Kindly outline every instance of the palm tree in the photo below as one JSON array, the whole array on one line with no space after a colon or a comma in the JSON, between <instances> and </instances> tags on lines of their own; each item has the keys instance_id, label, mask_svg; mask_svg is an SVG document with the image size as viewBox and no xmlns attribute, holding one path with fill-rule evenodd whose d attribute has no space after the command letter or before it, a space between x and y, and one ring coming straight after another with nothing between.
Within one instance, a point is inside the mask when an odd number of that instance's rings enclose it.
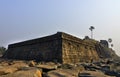
<instances>
[{"instance_id":1,"label":"palm tree","mask_svg":"<svg viewBox=\"0 0 120 77\"><path fill-rule=\"evenodd\" d=\"M115 45L111 44L111 48L112 47Z\"/></svg>"},{"instance_id":2,"label":"palm tree","mask_svg":"<svg viewBox=\"0 0 120 77\"><path fill-rule=\"evenodd\" d=\"M110 39L109 37L108 42L111 43L112 41L111 37Z\"/></svg>"},{"instance_id":3,"label":"palm tree","mask_svg":"<svg viewBox=\"0 0 120 77\"><path fill-rule=\"evenodd\" d=\"M94 26L90 26L89 30L91 31L91 39L93 39L93 29L95 29L95 27Z\"/></svg>"},{"instance_id":4,"label":"palm tree","mask_svg":"<svg viewBox=\"0 0 120 77\"><path fill-rule=\"evenodd\" d=\"M110 38L109 37L108 41L111 47L111 48L115 45L111 44L112 43L112 39Z\"/></svg>"}]
</instances>

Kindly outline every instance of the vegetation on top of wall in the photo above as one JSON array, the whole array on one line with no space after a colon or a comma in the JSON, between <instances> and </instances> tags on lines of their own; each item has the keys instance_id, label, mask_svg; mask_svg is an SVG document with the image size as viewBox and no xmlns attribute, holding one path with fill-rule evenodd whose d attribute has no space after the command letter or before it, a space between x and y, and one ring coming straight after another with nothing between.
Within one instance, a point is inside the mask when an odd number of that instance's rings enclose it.
<instances>
[{"instance_id":1,"label":"vegetation on top of wall","mask_svg":"<svg viewBox=\"0 0 120 77\"><path fill-rule=\"evenodd\" d=\"M6 49L5 47L1 46L0 49L0 55L3 55L5 53Z\"/></svg>"}]
</instances>

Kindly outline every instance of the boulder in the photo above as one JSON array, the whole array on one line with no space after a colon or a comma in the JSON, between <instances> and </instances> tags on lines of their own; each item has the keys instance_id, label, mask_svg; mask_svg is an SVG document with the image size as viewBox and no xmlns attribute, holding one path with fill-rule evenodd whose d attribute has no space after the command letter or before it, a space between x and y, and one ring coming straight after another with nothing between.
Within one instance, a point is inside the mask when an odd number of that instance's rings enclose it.
<instances>
[{"instance_id":1,"label":"boulder","mask_svg":"<svg viewBox=\"0 0 120 77\"><path fill-rule=\"evenodd\" d=\"M0 75L4 75L13 73L18 70L17 68L8 66L1 66L0 69Z\"/></svg>"},{"instance_id":2,"label":"boulder","mask_svg":"<svg viewBox=\"0 0 120 77\"><path fill-rule=\"evenodd\" d=\"M22 67L29 67L28 64L27 64L23 62L17 62L9 66L13 67L18 68L18 69Z\"/></svg>"},{"instance_id":3,"label":"boulder","mask_svg":"<svg viewBox=\"0 0 120 77\"><path fill-rule=\"evenodd\" d=\"M42 72L36 68L29 68L31 69L22 70L9 74L0 76L1 77L42 77Z\"/></svg>"},{"instance_id":4,"label":"boulder","mask_svg":"<svg viewBox=\"0 0 120 77\"><path fill-rule=\"evenodd\" d=\"M36 65L36 67L42 69L44 71L42 72L47 72L52 70L56 70L57 69L57 65L50 65L42 64L38 64L40 65Z\"/></svg>"},{"instance_id":5,"label":"boulder","mask_svg":"<svg viewBox=\"0 0 120 77\"><path fill-rule=\"evenodd\" d=\"M67 69L56 69L58 70L49 71L45 77L77 77L78 73L78 71L77 70Z\"/></svg>"},{"instance_id":6,"label":"boulder","mask_svg":"<svg viewBox=\"0 0 120 77\"><path fill-rule=\"evenodd\" d=\"M34 67L36 63L32 60L33 61L31 61L27 64L31 67Z\"/></svg>"},{"instance_id":7,"label":"boulder","mask_svg":"<svg viewBox=\"0 0 120 77\"><path fill-rule=\"evenodd\" d=\"M79 71L78 77L111 77L107 75L106 75L103 73L99 71L81 71L80 73Z\"/></svg>"}]
</instances>

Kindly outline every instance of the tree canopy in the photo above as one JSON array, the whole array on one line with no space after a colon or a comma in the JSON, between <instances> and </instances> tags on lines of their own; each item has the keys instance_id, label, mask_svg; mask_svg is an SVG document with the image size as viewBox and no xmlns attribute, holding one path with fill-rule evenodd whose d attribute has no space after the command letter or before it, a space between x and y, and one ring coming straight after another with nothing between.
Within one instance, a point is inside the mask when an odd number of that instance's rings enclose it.
<instances>
[{"instance_id":1,"label":"tree canopy","mask_svg":"<svg viewBox=\"0 0 120 77\"><path fill-rule=\"evenodd\" d=\"M93 31L92 30L96 28L94 26L90 26L89 30Z\"/></svg>"},{"instance_id":2,"label":"tree canopy","mask_svg":"<svg viewBox=\"0 0 120 77\"><path fill-rule=\"evenodd\" d=\"M0 53L1 55L5 53L6 49L5 47L1 46L0 49Z\"/></svg>"}]
</instances>

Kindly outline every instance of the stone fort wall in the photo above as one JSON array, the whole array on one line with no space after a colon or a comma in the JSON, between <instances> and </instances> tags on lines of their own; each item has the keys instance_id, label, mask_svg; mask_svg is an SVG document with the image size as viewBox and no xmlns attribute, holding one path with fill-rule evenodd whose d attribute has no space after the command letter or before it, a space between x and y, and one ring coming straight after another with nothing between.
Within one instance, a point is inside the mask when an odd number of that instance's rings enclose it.
<instances>
[{"instance_id":1,"label":"stone fort wall","mask_svg":"<svg viewBox=\"0 0 120 77\"><path fill-rule=\"evenodd\" d=\"M62 50L61 49L62 45L61 42L62 44L61 39L61 34L57 33L57 34L52 35L36 39L26 41L18 43L12 44L11 43L8 47L8 50L7 51L3 57L11 59L17 59L30 60L45 61L52 61L57 59L60 63L61 62L61 58L62 52L61 54Z\"/></svg>"},{"instance_id":2,"label":"stone fort wall","mask_svg":"<svg viewBox=\"0 0 120 77\"><path fill-rule=\"evenodd\" d=\"M62 57L63 63L69 63L73 62L71 63L84 62L90 62L94 60L95 60L95 61L99 59L99 57L95 48L95 45L90 44L87 42L86 42L83 40L79 38L75 37L74 36L63 33L62 36Z\"/></svg>"},{"instance_id":3,"label":"stone fort wall","mask_svg":"<svg viewBox=\"0 0 120 77\"><path fill-rule=\"evenodd\" d=\"M32 60L45 61L57 61L63 63L74 63L79 62L90 61L94 59L94 60L98 60L99 58L94 45L89 44L83 40L68 34L61 32L59 32L53 35L48 36L36 39L26 41L18 43L12 44L8 46L8 50L7 51L3 57L5 58L16 59Z\"/></svg>"}]
</instances>

